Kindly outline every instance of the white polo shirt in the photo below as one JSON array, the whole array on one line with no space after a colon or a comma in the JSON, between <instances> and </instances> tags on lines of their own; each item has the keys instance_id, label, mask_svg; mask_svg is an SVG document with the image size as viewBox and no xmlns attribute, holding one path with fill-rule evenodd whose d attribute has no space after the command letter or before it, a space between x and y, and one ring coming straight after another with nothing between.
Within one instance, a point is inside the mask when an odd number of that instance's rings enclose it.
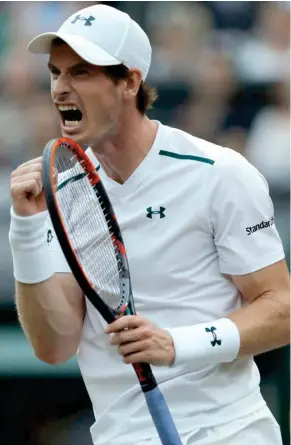
<instances>
[{"instance_id":1,"label":"white polo shirt","mask_svg":"<svg viewBox=\"0 0 291 445\"><path fill-rule=\"evenodd\" d=\"M256 271L284 258L283 248L274 223L274 211L266 182L262 175L239 154L230 149L217 146L175 129L159 124L156 140L147 156L126 182L121 185L110 179L101 168L99 172L113 205L120 225L128 256L134 297L137 311L161 327L185 326L215 320L228 314L243 305L237 289L227 275L242 275ZM109 338L104 333L105 322L88 300L87 309L78 355L80 369L93 405L96 420L91 429L94 445L135 445L138 441L157 436L142 393L131 365L125 365L115 347L109 344ZM178 431L182 434L203 426L213 426L239 417L265 404L259 389L259 372L251 357L224 364L203 366L199 363L170 368L164 367L152 367L173 415ZM54 237L49 245L56 272L70 271ZM98 162L89 149L89 155L97 167Z\"/></svg>"}]
</instances>

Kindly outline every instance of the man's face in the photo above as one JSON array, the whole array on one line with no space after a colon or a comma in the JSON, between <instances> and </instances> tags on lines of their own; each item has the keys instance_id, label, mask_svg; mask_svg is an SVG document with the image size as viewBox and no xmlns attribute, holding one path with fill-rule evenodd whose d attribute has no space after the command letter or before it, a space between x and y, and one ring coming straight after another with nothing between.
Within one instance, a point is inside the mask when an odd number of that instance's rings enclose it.
<instances>
[{"instance_id":1,"label":"man's face","mask_svg":"<svg viewBox=\"0 0 291 445\"><path fill-rule=\"evenodd\" d=\"M93 145L108 135L115 133L121 114L123 101L122 94L125 88L125 80L116 84L103 73L100 67L89 64L82 59L67 45L64 44L59 46L53 46L51 51L49 63L49 69L51 73L51 92L52 98L59 112L62 132L62 137L69 137L81 144L88 144Z\"/></svg>"}]
</instances>

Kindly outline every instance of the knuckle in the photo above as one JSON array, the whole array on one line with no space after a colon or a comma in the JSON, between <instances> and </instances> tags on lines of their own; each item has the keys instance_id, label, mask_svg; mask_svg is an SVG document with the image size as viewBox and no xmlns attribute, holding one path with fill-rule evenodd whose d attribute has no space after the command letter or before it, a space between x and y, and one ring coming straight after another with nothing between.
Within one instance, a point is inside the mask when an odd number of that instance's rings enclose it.
<instances>
[{"instance_id":1,"label":"knuckle","mask_svg":"<svg viewBox=\"0 0 291 445\"><path fill-rule=\"evenodd\" d=\"M144 361L147 362L151 361L152 357L152 355L150 351L149 350L145 350L147 351L144 351L143 355L144 357Z\"/></svg>"},{"instance_id":2,"label":"knuckle","mask_svg":"<svg viewBox=\"0 0 291 445\"><path fill-rule=\"evenodd\" d=\"M16 189L15 185L12 185L11 188L11 194L12 198L16 198L18 194L19 193L17 187Z\"/></svg>"},{"instance_id":3,"label":"knuckle","mask_svg":"<svg viewBox=\"0 0 291 445\"><path fill-rule=\"evenodd\" d=\"M41 169L41 164L37 163L38 164L33 164L30 166L28 168L30 172L34 172L38 174L39 175L40 175Z\"/></svg>"},{"instance_id":4,"label":"knuckle","mask_svg":"<svg viewBox=\"0 0 291 445\"><path fill-rule=\"evenodd\" d=\"M150 338L152 335L152 331L151 326L147 326L149 325L145 326L144 326L142 330L143 337L146 338Z\"/></svg>"},{"instance_id":5,"label":"knuckle","mask_svg":"<svg viewBox=\"0 0 291 445\"><path fill-rule=\"evenodd\" d=\"M37 178L33 177L30 177L29 180L30 184L31 182L32 187L35 187L38 183Z\"/></svg>"},{"instance_id":6,"label":"knuckle","mask_svg":"<svg viewBox=\"0 0 291 445\"><path fill-rule=\"evenodd\" d=\"M14 172L12 172L14 176L23 176L26 174L32 173L35 172L41 172L42 168L42 164L39 162L28 162L30 163L23 164L18 167L17 168Z\"/></svg>"},{"instance_id":7,"label":"knuckle","mask_svg":"<svg viewBox=\"0 0 291 445\"><path fill-rule=\"evenodd\" d=\"M126 353L126 347L121 345L118 347L118 350L121 355L125 355Z\"/></svg>"},{"instance_id":8,"label":"knuckle","mask_svg":"<svg viewBox=\"0 0 291 445\"><path fill-rule=\"evenodd\" d=\"M133 326L138 327L141 323L141 319L139 315L130 315L132 316L128 316L130 317L130 321L132 325Z\"/></svg>"},{"instance_id":9,"label":"knuckle","mask_svg":"<svg viewBox=\"0 0 291 445\"><path fill-rule=\"evenodd\" d=\"M119 344L120 342L120 335L117 333L115 333L112 338L113 345L114 344Z\"/></svg>"},{"instance_id":10,"label":"knuckle","mask_svg":"<svg viewBox=\"0 0 291 445\"><path fill-rule=\"evenodd\" d=\"M41 176L40 172L35 172L35 171L30 174L32 179L36 180L34 181L40 182L41 180Z\"/></svg>"},{"instance_id":11,"label":"knuckle","mask_svg":"<svg viewBox=\"0 0 291 445\"><path fill-rule=\"evenodd\" d=\"M30 180L36 180L40 183L42 183L42 179L41 172L30 168L28 169L17 171L17 170L11 173L11 184L16 183L18 183Z\"/></svg>"},{"instance_id":12,"label":"knuckle","mask_svg":"<svg viewBox=\"0 0 291 445\"><path fill-rule=\"evenodd\" d=\"M149 349L151 346L151 341L147 339L143 341L143 348L145 349Z\"/></svg>"},{"instance_id":13,"label":"knuckle","mask_svg":"<svg viewBox=\"0 0 291 445\"><path fill-rule=\"evenodd\" d=\"M17 167L17 169L11 172L11 179L17 178L22 176L21 169L20 171Z\"/></svg>"}]
</instances>

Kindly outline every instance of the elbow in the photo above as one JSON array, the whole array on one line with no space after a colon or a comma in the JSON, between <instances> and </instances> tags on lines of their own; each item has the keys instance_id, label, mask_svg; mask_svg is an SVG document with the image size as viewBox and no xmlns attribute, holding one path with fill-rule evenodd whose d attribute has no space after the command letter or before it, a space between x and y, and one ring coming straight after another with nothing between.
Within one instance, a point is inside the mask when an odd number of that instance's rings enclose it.
<instances>
[{"instance_id":1,"label":"elbow","mask_svg":"<svg viewBox=\"0 0 291 445\"><path fill-rule=\"evenodd\" d=\"M285 338L284 345L282 346L286 346L290 344L290 315L288 315L286 321Z\"/></svg>"},{"instance_id":2,"label":"elbow","mask_svg":"<svg viewBox=\"0 0 291 445\"><path fill-rule=\"evenodd\" d=\"M290 297L288 293L288 297L286 299L286 303L282 311L282 316L284 321L285 331L285 345L291 344L290 343Z\"/></svg>"},{"instance_id":3,"label":"elbow","mask_svg":"<svg viewBox=\"0 0 291 445\"><path fill-rule=\"evenodd\" d=\"M282 306L281 311L278 315L277 328L278 333L280 333L280 347L282 347L286 346L290 344L290 305L289 303L284 306Z\"/></svg>"},{"instance_id":4,"label":"elbow","mask_svg":"<svg viewBox=\"0 0 291 445\"><path fill-rule=\"evenodd\" d=\"M60 352L52 351L42 351L44 350L39 351L35 350L34 353L37 359L49 365L58 365L66 363L69 360L75 355L75 351L74 353L64 353L64 351Z\"/></svg>"},{"instance_id":5,"label":"elbow","mask_svg":"<svg viewBox=\"0 0 291 445\"><path fill-rule=\"evenodd\" d=\"M33 345L34 354L39 360L49 365L59 365L65 363L71 359L77 352L79 345L80 340L79 336L75 336L74 338L70 337L59 337L51 341L40 341L39 338L34 341L31 341L32 347Z\"/></svg>"}]
</instances>

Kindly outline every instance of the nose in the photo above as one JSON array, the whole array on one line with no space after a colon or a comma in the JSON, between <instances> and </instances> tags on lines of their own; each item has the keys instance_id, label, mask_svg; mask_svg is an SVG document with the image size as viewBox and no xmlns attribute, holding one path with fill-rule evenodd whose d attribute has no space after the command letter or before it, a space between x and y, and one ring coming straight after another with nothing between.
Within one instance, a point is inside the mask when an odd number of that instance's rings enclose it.
<instances>
[{"instance_id":1,"label":"nose","mask_svg":"<svg viewBox=\"0 0 291 445\"><path fill-rule=\"evenodd\" d=\"M57 78L52 80L51 85L51 94L53 99L55 100L64 99L68 96L71 91L71 88L68 76L64 75L65 74L60 74Z\"/></svg>"}]
</instances>

